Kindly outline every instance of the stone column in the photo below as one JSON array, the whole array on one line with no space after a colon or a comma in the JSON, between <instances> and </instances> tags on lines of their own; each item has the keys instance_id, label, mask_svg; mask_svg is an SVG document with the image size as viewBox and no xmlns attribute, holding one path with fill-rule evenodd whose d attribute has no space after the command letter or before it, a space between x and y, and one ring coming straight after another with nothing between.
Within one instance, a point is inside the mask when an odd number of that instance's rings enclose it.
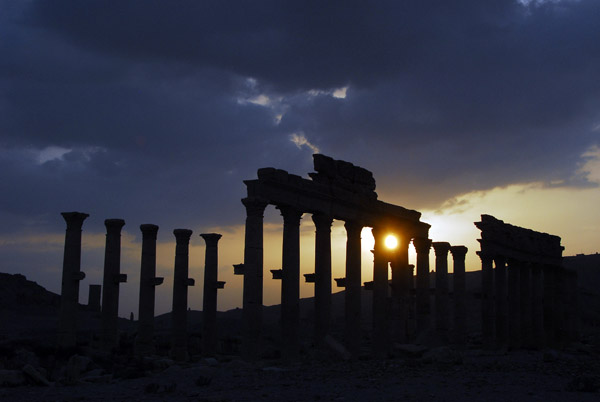
<instances>
[{"instance_id":1,"label":"stone column","mask_svg":"<svg viewBox=\"0 0 600 402\"><path fill-rule=\"evenodd\" d=\"M140 287L138 313L138 331L135 343L135 350L136 354L152 354L155 352L154 343L154 324L155 302L155 287L163 283L163 278L156 277L156 243L158 226L151 224L143 224L139 226L142 233L142 247L140 277Z\"/></svg>"},{"instance_id":2,"label":"stone column","mask_svg":"<svg viewBox=\"0 0 600 402\"><path fill-rule=\"evenodd\" d=\"M453 258L453 283L454 305L454 322L455 342L459 344L465 344L467 339L466 314L466 282L465 261L465 257L468 250L466 246L454 246L450 248Z\"/></svg>"},{"instance_id":3,"label":"stone column","mask_svg":"<svg viewBox=\"0 0 600 402\"><path fill-rule=\"evenodd\" d=\"M477 253L480 256L482 263L482 339L485 346L490 346L493 340L494 324L493 286L493 257L482 251Z\"/></svg>"},{"instance_id":4,"label":"stone column","mask_svg":"<svg viewBox=\"0 0 600 402\"><path fill-rule=\"evenodd\" d=\"M58 346L64 348L74 347L76 343L77 320L79 297L79 282L85 278L85 274L80 270L81 260L81 235L83 222L89 215L84 213L76 212L63 212L62 215L67 225L66 229L63 262L63 267L61 287L61 298L59 314L58 333Z\"/></svg>"},{"instance_id":5,"label":"stone column","mask_svg":"<svg viewBox=\"0 0 600 402\"><path fill-rule=\"evenodd\" d=\"M507 311L507 269L505 260L503 256L495 256L494 260L495 264L494 276L495 294L495 304L496 344L499 346L506 346L508 341L508 327L507 320L508 316Z\"/></svg>"},{"instance_id":6,"label":"stone column","mask_svg":"<svg viewBox=\"0 0 600 402\"><path fill-rule=\"evenodd\" d=\"M512 259L508 261L508 326L509 340L508 344L511 349L518 349L521 345L520 297L520 263L517 261Z\"/></svg>"},{"instance_id":7,"label":"stone column","mask_svg":"<svg viewBox=\"0 0 600 402\"><path fill-rule=\"evenodd\" d=\"M278 206L284 220L282 258L282 289L281 312L282 334L282 357L289 360L297 358L299 354L299 333L298 335L300 317L299 312L300 259L300 238L299 229L302 212L292 207L286 206Z\"/></svg>"},{"instance_id":8,"label":"stone column","mask_svg":"<svg viewBox=\"0 0 600 402\"><path fill-rule=\"evenodd\" d=\"M214 355L217 348L217 301L218 259L218 242L222 235L213 233L199 235L204 239L206 244L205 259L204 285L203 292L203 325L202 329L203 353L208 356Z\"/></svg>"},{"instance_id":9,"label":"stone column","mask_svg":"<svg viewBox=\"0 0 600 402\"><path fill-rule=\"evenodd\" d=\"M566 315L568 299L567 294L567 283L566 270L561 266L556 266L554 273L555 276L554 283L555 288L554 293L554 298L555 302L553 311L554 315L553 320L555 324L554 328L555 340L557 342L557 346L562 347L566 346L567 336L567 319Z\"/></svg>"},{"instance_id":10,"label":"stone column","mask_svg":"<svg viewBox=\"0 0 600 402\"><path fill-rule=\"evenodd\" d=\"M430 290L429 267L429 254L432 242L430 239L422 238L414 238L413 241L417 254L416 298L417 330L421 334L430 327Z\"/></svg>"},{"instance_id":11,"label":"stone column","mask_svg":"<svg viewBox=\"0 0 600 402\"><path fill-rule=\"evenodd\" d=\"M544 336L544 347L553 347L555 344L555 325L556 327L554 312L555 307L556 309L555 290L555 267L548 265L544 265L542 269L543 273L543 314Z\"/></svg>"},{"instance_id":12,"label":"stone column","mask_svg":"<svg viewBox=\"0 0 600 402\"><path fill-rule=\"evenodd\" d=\"M125 225L125 221L121 219L105 219L106 232L106 239L102 293L102 344L105 349L110 350L118 346L118 319L119 297L119 284L126 281L127 275L120 273L121 229Z\"/></svg>"},{"instance_id":13,"label":"stone column","mask_svg":"<svg viewBox=\"0 0 600 402\"><path fill-rule=\"evenodd\" d=\"M192 234L192 230L184 229L175 229L173 232L176 238L176 246L174 270L173 285L172 326L172 339L171 352L172 358L179 361L183 361L188 359L187 341L187 332L188 286L194 286L194 279L188 278L189 264L189 242Z\"/></svg>"},{"instance_id":14,"label":"stone column","mask_svg":"<svg viewBox=\"0 0 600 402\"><path fill-rule=\"evenodd\" d=\"M245 242L243 272L243 300L242 323L243 334L242 345L244 358L252 360L257 359L260 355L261 347L260 343L262 323L263 303L263 215L268 202L258 198L246 198L242 200L246 210Z\"/></svg>"},{"instance_id":15,"label":"stone column","mask_svg":"<svg viewBox=\"0 0 600 402\"><path fill-rule=\"evenodd\" d=\"M345 316L346 347L353 357L357 357L359 353L362 333L361 332L361 238L362 224L355 222L349 221L344 223L347 234L346 259Z\"/></svg>"},{"instance_id":16,"label":"stone column","mask_svg":"<svg viewBox=\"0 0 600 402\"><path fill-rule=\"evenodd\" d=\"M389 299L388 295L389 289L389 277L388 262L389 256L385 249L385 240L386 234L383 230L373 227L372 231L375 242L373 251L374 257L373 280L373 302L372 306L373 310L373 339L372 343L374 355L379 358L385 358L389 351L389 327L388 323L389 315Z\"/></svg>"},{"instance_id":17,"label":"stone column","mask_svg":"<svg viewBox=\"0 0 600 402\"><path fill-rule=\"evenodd\" d=\"M410 237L403 232L398 238L398 248L393 257L391 262L392 280L392 323L395 325L392 331L393 335L393 341L404 343L408 343L409 339L409 329L408 325L410 302L410 297L412 273L408 274L409 268L408 248L410 243Z\"/></svg>"},{"instance_id":18,"label":"stone column","mask_svg":"<svg viewBox=\"0 0 600 402\"><path fill-rule=\"evenodd\" d=\"M435 288L435 315L436 331L440 339L444 343L446 343L448 339L448 304L449 300L448 295L448 253L450 249L450 244L447 242L433 242L432 244L434 249L436 265Z\"/></svg>"},{"instance_id":19,"label":"stone column","mask_svg":"<svg viewBox=\"0 0 600 402\"><path fill-rule=\"evenodd\" d=\"M531 267L527 262L520 265L519 274L519 285L520 301L519 299L520 307L520 323L522 346L529 348L533 347L533 341L532 308L531 285Z\"/></svg>"},{"instance_id":20,"label":"stone column","mask_svg":"<svg viewBox=\"0 0 600 402\"><path fill-rule=\"evenodd\" d=\"M331 315L331 299L332 283L331 260L331 227L333 219L329 216L321 214L314 214L312 218L316 228L315 245L315 343L320 344L329 333L330 329Z\"/></svg>"},{"instance_id":21,"label":"stone column","mask_svg":"<svg viewBox=\"0 0 600 402\"><path fill-rule=\"evenodd\" d=\"M90 284L89 287L88 302L88 306L90 310L97 312L101 312L101 292L102 286L97 284Z\"/></svg>"},{"instance_id":22,"label":"stone column","mask_svg":"<svg viewBox=\"0 0 600 402\"><path fill-rule=\"evenodd\" d=\"M578 283L578 276L576 271L572 270L567 270L567 286L569 290L568 317L568 321L569 325L568 330L569 341L574 342L579 341L579 324L580 310L579 306Z\"/></svg>"},{"instance_id":23,"label":"stone column","mask_svg":"<svg viewBox=\"0 0 600 402\"><path fill-rule=\"evenodd\" d=\"M533 346L538 349L544 348L544 322L543 299L543 286L542 269L539 264L535 264L532 266L531 277L531 287L532 309L532 314L531 318L532 324L532 328Z\"/></svg>"}]
</instances>

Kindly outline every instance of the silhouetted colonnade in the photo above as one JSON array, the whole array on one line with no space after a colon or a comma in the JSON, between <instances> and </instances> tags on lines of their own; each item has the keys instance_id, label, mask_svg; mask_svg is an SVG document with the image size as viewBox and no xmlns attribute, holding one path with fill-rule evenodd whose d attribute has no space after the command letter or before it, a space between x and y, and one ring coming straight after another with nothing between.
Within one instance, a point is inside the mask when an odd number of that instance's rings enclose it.
<instances>
[{"instance_id":1,"label":"silhouetted colonnade","mask_svg":"<svg viewBox=\"0 0 600 402\"><path fill-rule=\"evenodd\" d=\"M385 356L390 351L391 341L406 342L414 339L415 329L410 326L415 313L411 311L411 291L413 287L413 266L409 265L408 250L411 240L417 252L416 303L417 332L424 332L430 327L432 318L430 302L429 255L432 242L428 237L429 224L420 221L421 213L377 200L375 185L371 172L343 161L337 161L323 155L314 154L314 173L309 173L311 181L275 168L258 169L258 179L245 181L248 196L242 200L247 212L245 239L244 263L236 266L237 274L244 274L243 307L243 351L247 358L254 358L261 348L261 337L263 298L263 216L266 205L275 205L283 217L283 244L282 269L273 271L274 278L282 280L281 293L282 356L286 358L295 358L299 351L298 327L300 321L299 312L300 248L299 235L300 219L305 212L311 214L316 229L315 246L315 273L307 275L307 280L315 283L315 345L321 344L330 333L332 280L331 269L331 226L334 219L344 221L347 235L346 256L346 277L335 279L345 290L345 341L347 350L355 357L359 352L361 336L361 232L364 227L371 227L374 239L373 282L368 284L373 293L372 346L375 356ZM448 327L448 298L447 263L448 251L452 252L455 262L455 270L463 272L456 277L461 283L456 288L463 291L455 318L464 313L464 259L467 249L463 246L451 247L449 243L433 243L440 278L437 283L436 327L444 334ZM391 234L398 239L399 245L393 252L384 246L385 238ZM458 326L464 326L465 318L458 318ZM392 277L390 285L388 270L391 265Z\"/></svg>"},{"instance_id":2,"label":"silhouetted colonnade","mask_svg":"<svg viewBox=\"0 0 600 402\"><path fill-rule=\"evenodd\" d=\"M474 224L481 230L480 249L478 253L482 262L482 335L484 343L515 348L536 348L560 346L579 338L578 319L577 273L562 266L562 248L560 237L538 232L508 224L489 215L481 215L481 221Z\"/></svg>"},{"instance_id":3,"label":"silhouetted colonnade","mask_svg":"<svg viewBox=\"0 0 600 402\"><path fill-rule=\"evenodd\" d=\"M434 339L438 343L465 343L467 338L465 246L452 246L447 242L433 242L428 237L430 225L420 221L421 213L377 200L372 173L350 163L314 154L314 170L309 180L274 168L258 169L258 179L245 181L248 196L242 200L246 210L244 262L234 266L234 274L243 276L242 351L247 359L259 358L263 345L263 215L267 205L275 205L283 217L283 240L282 269L272 271L274 279L281 279L281 350L283 358L294 359L300 354L300 296L300 221L304 213L310 214L315 226L315 272L304 276L315 285L314 344L319 347L331 341L332 301L331 228L334 219L343 221L347 236L345 277L335 279L338 286L345 288L345 347L352 356L358 356L361 346L361 230L370 226L375 241L373 251L373 281L365 283L365 289L372 289L372 352L377 357L387 357L394 342L404 343ZM482 336L485 344L514 348L552 346L578 339L576 274L561 267L562 247L558 237L506 224L488 215L482 215L482 221L474 223L481 230L482 290ZM102 322L101 343L108 350L117 346L119 287L128 277L120 272L120 232L126 221L107 218L103 285L90 285L89 306L97 311L101 308ZM79 282L86 276L80 269L82 224L89 214L77 212L62 213L67 225L65 243L58 338L59 347L75 346ZM158 226L143 223L138 325L135 353L153 354L155 289L164 279L156 276L156 242ZM188 289L195 281L188 277L190 229L175 229L176 247L174 265L171 356L179 361L188 359L187 328ZM205 356L217 351L217 291L226 283L217 280L219 233L200 234L206 244L203 307L202 349ZM429 257L431 247L435 253L435 286L432 309ZM449 304L448 255L453 259L453 305ZM416 279L408 255L411 241L416 251ZM394 235L399 243L395 249L383 246L388 235Z\"/></svg>"},{"instance_id":4,"label":"silhouetted colonnade","mask_svg":"<svg viewBox=\"0 0 600 402\"><path fill-rule=\"evenodd\" d=\"M110 351L118 345L118 320L119 284L127 281L127 275L120 273L121 230L126 222L121 219L106 219L105 224L107 230L105 251L103 285L90 285L89 306L92 310L101 310L101 346ZM79 282L85 278L85 274L80 270L82 225L88 214L77 212L66 212L62 214L67 224L63 265L58 337L58 346L65 348L76 346L77 314L79 291ZM163 278L156 276L156 244L158 225L142 224L140 228L142 235L142 245L139 300L138 330L135 342L136 354L147 355L155 352L154 333L155 287L163 283ZM189 243L192 233L190 229L174 229L176 241L173 288L172 329L171 356L177 360L186 360L188 356L187 333L188 287L194 285L194 279L188 277L189 251ZM216 323L217 289L224 287L225 283L217 280L218 258L217 244L222 235L214 233L200 234L206 243L203 313L203 337L205 354L212 354L216 348ZM102 301L100 309L100 296L102 288Z\"/></svg>"}]
</instances>

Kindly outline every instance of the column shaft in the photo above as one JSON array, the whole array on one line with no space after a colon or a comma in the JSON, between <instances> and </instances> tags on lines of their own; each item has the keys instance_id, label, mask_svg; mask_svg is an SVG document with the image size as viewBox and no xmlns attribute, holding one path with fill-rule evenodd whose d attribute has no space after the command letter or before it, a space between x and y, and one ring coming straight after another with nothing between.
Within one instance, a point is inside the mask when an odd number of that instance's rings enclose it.
<instances>
[{"instance_id":1,"label":"column shaft","mask_svg":"<svg viewBox=\"0 0 600 402\"><path fill-rule=\"evenodd\" d=\"M61 214L67 225L66 229L63 262L63 266L61 288L61 298L59 314L58 333L58 346L67 348L76 346L76 339L79 293L79 283L86 275L80 270L81 262L81 235L83 222L89 215L84 213L76 212L65 212Z\"/></svg>"},{"instance_id":2,"label":"column shaft","mask_svg":"<svg viewBox=\"0 0 600 402\"><path fill-rule=\"evenodd\" d=\"M480 252L480 257L482 261L482 337L485 345L490 346L493 340L494 326L494 315L493 292L493 273L492 257L485 254L486 253Z\"/></svg>"},{"instance_id":3,"label":"column shaft","mask_svg":"<svg viewBox=\"0 0 600 402\"><path fill-rule=\"evenodd\" d=\"M496 338L496 344L499 346L506 346L508 339L508 327L507 320L508 316L507 311L507 267L503 256L497 256L494 258L495 264L494 274L495 296L495 310Z\"/></svg>"},{"instance_id":4,"label":"column shaft","mask_svg":"<svg viewBox=\"0 0 600 402\"><path fill-rule=\"evenodd\" d=\"M332 283L331 260L331 232L332 218L324 215L316 214L312 218L316 228L315 243L315 343L320 344L329 333L330 329L331 315L331 299Z\"/></svg>"},{"instance_id":5,"label":"column shaft","mask_svg":"<svg viewBox=\"0 0 600 402\"><path fill-rule=\"evenodd\" d=\"M508 344L511 349L518 349L521 345L520 297L520 271L519 262L514 260L510 260L508 266L508 324L509 340Z\"/></svg>"},{"instance_id":6,"label":"column shaft","mask_svg":"<svg viewBox=\"0 0 600 402\"><path fill-rule=\"evenodd\" d=\"M386 357L389 351L389 328L388 324L389 310L389 299L388 295L389 291L389 281L388 258L384 245L386 233L382 229L372 228L373 236L375 240L373 254L374 252L373 291L373 351L375 356L381 358Z\"/></svg>"},{"instance_id":7,"label":"column shaft","mask_svg":"<svg viewBox=\"0 0 600 402\"><path fill-rule=\"evenodd\" d=\"M188 278L189 268L189 240L193 231L186 229L175 229L173 232L176 238L176 246L174 270L173 285L172 329L172 337L171 354L174 360L183 361L188 360L188 351L187 332L188 286L193 285L193 280Z\"/></svg>"},{"instance_id":8,"label":"column shaft","mask_svg":"<svg viewBox=\"0 0 600 402\"><path fill-rule=\"evenodd\" d=\"M349 351L354 357L358 356L360 349L361 335L361 265L361 231L363 226L359 223L355 222L346 222L345 226L347 234L346 257L346 276L345 299L345 322L346 346Z\"/></svg>"},{"instance_id":9,"label":"column shaft","mask_svg":"<svg viewBox=\"0 0 600 402\"><path fill-rule=\"evenodd\" d=\"M459 344L465 344L467 340L466 315L466 282L465 261L465 257L468 250L466 246L454 246L450 248L453 258L453 282L454 310L454 324L455 342Z\"/></svg>"},{"instance_id":10,"label":"column shaft","mask_svg":"<svg viewBox=\"0 0 600 402\"><path fill-rule=\"evenodd\" d=\"M432 242L430 239L422 238L416 238L412 240L417 253L417 267L416 290L416 301L417 329L421 334L430 327L430 309L430 290L429 267L429 254Z\"/></svg>"},{"instance_id":11,"label":"column shaft","mask_svg":"<svg viewBox=\"0 0 600 402\"><path fill-rule=\"evenodd\" d=\"M531 278L532 311L532 330L533 346L538 349L544 348L544 322L543 299L543 279L541 266L536 264L532 267Z\"/></svg>"},{"instance_id":12,"label":"column shaft","mask_svg":"<svg viewBox=\"0 0 600 402\"><path fill-rule=\"evenodd\" d=\"M289 360L297 358L299 354L299 306L300 262L300 246L299 229L302 212L293 208L285 206L278 206L281 212L284 220L283 236L282 275L282 290L281 311L282 333L282 357Z\"/></svg>"},{"instance_id":13,"label":"column shaft","mask_svg":"<svg viewBox=\"0 0 600 402\"><path fill-rule=\"evenodd\" d=\"M118 319L119 297L119 286L121 282L125 282L127 276L120 274L121 230L125 223L123 219L105 219L105 225L107 230L106 237L103 283L102 290L102 343L104 348L108 350L112 349L118 346Z\"/></svg>"},{"instance_id":14,"label":"column shaft","mask_svg":"<svg viewBox=\"0 0 600 402\"><path fill-rule=\"evenodd\" d=\"M531 268L529 264L523 263L520 267L519 271L520 293L520 322L522 346L528 348L533 347L532 303L531 286Z\"/></svg>"},{"instance_id":15,"label":"column shaft","mask_svg":"<svg viewBox=\"0 0 600 402\"><path fill-rule=\"evenodd\" d=\"M154 343L154 324L155 302L155 286L162 282L162 278L156 278L156 243L158 226L151 224L143 224L139 226L142 233L142 246L140 276L140 287L138 313L138 331L135 343L135 352L138 354L151 354L155 352Z\"/></svg>"},{"instance_id":16,"label":"column shaft","mask_svg":"<svg viewBox=\"0 0 600 402\"><path fill-rule=\"evenodd\" d=\"M435 315L436 331L439 338L442 343L446 343L448 339L448 303L449 299L448 294L448 253L450 249L450 244L446 242L434 242L432 244L434 249L436 265L435 288Z\"/></svg>"},{"instance_id":17,"label":"column shaft","mask_svg":"<svg viewBox=\"0 0 600 402\"><path fill-rule=\"evenodd\" d=\"M217 335L217 291L218 269L218 242L222 234L211 233L199 235L204 239L206 244L205 257L205 265L203 295L203 324L202 329L203 353L208 356L216 354L218 340Z\"/></svg>"},{"instance_id":18,"label":"column shaft","mask_svg":"<svg viewBox=\"0 0 600 402\"><path fill-rule=\"evenodd\" d=\"M245 230L244 264L243 287L243 304L242 319L243 337L242 342L243 354L246 359L254 360L260 356L261 346L260 342L262 325L263 301L263 216L265 208L268 204L266 200L245 197L242 201L246 209L247 216Z\"/></svg>"},{"instance_id":19,"label":"column shaft","mask_svg":"<svg viewBox=\"0 0 600 402\"><path fill-rule=\"evenodd\" d=\"M392 322L394 326L392 330L392 337L393 341L401 343L409 343L409 314L412 271L408 274L409 268L408 248L410 243L410 237L405 234L400 234L398 241L398 248L391 262L392 281Z\"/></svg>"}]
</instances>

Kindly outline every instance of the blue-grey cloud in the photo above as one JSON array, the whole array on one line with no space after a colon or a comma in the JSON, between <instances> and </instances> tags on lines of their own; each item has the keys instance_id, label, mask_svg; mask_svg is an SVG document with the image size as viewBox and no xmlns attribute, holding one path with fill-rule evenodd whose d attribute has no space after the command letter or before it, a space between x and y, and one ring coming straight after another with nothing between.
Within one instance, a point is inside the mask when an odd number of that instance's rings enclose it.
<instances>
[{"instance_id":1,"label":"blue-grey cloud","mask_svg":"<svg viewBox=\"0 0 600 402\"><path fill-rule=\"evenodd\" d=\"M154 221L171 227L241 223L244 213L238 200L245 195L242 180L254 177L257 167L277 166L302 174L310 170L310 148L297 148L290 136L301 132L312 146L337 158L348 160L373 170L382 192L397 195L413 208L431 207L458 193L526 181L562 182L566 185L589 185L574 179L582 153L599 139L593 129L600 120L600 48L599 3L595 1L530 2L528 6L509 0L487 3L473 0L384 2L230 1L203 2L133 1L110 2L97 0L50 2L0 2L0 52L0 114L2 185L2 214L16 222L30 216L44 217L74 208L104 217L122 217L137 223ZM65 153L40 163L39 154L57 146ZM348 87L345 99L331 96L334 89Z\"/></svg>"}]
</instances>

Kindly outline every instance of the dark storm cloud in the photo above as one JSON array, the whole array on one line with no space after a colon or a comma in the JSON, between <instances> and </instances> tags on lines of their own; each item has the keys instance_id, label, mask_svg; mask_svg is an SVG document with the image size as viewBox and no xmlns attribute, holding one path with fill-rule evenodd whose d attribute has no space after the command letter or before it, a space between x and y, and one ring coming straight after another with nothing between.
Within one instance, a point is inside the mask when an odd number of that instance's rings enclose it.
<instances>
[{"instance_id":1,"label":"dark storm cloud","mask_svg":"<svg viewBox=\"0 0 600 402\"><path fill-rule=\"evenodd\" d=\"M310 170L309 148L298 149L289 139L291 133L303 134L324 153L373 169L382 194L403 196L415 208L433 206L458 193L517 182L538 181L572 183L582 153L598 139L600 87L600 28L597 23L600 7L597 1L568 1L524 6L514 1L353 2L239 1L137 1L1 2L0 121L3 172L1 209L6 217L38 215L40 223L62 210L83 210L97 216L96 227L107 217L122 217L136 224L153 221L166 227L242 223L243 180L254 177L256 168L271 165L302 174ZM39 152L51 146L67 150L64 155L39 163ZM346 99L332 98L331 90L348 86ZM262 104L253 99L261 94L270 98Z\"/></svg>"}]
</instances>

